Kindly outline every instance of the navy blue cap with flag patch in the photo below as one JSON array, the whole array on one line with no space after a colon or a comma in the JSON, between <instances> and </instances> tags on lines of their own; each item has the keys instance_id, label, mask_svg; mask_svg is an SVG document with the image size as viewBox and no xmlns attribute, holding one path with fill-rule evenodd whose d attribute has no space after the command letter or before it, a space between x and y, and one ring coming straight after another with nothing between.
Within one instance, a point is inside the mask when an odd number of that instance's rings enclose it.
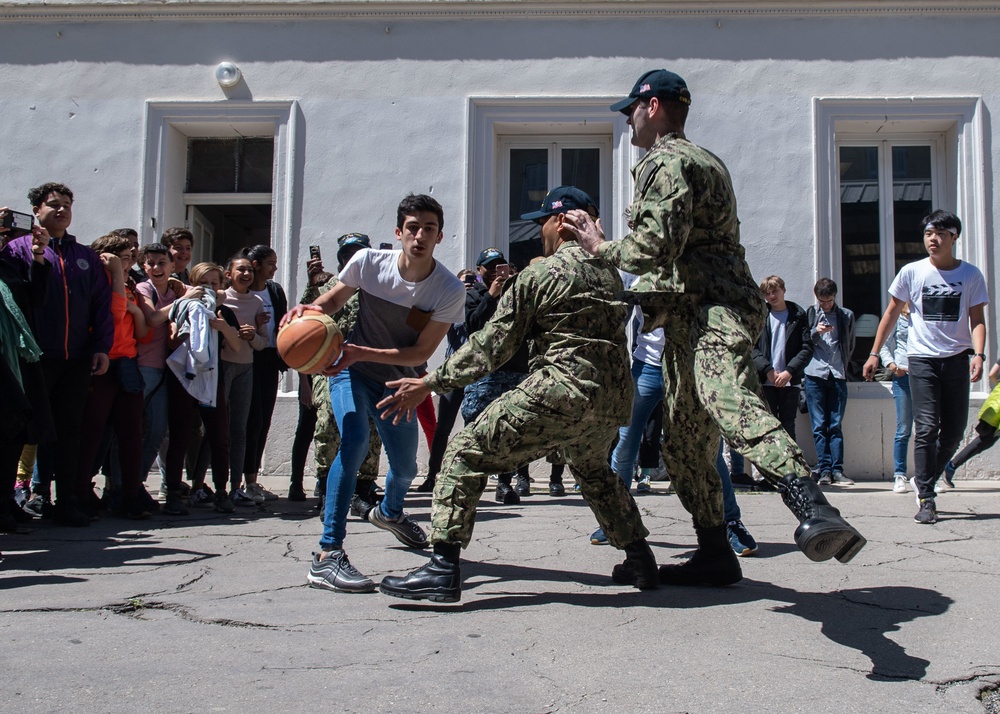
<instances>
[{"instance_id":1,"label":"navy blue cap with flag patch","mask_svg":"<svg viewBox=\"0 0 1000 714\"><path fill-rule=\"evenodd\" d=\"M485 265L496 260L505 261L506 260L502 252L498 249L494 247L490 247L483 250L480 254L476 263L477 267Z\"/></svg>"},{"instance_id":2,"label":"navy blue cap with flag patch","mask_svg":"<svg viewBox=\"0 0 1000 714\"><path fill-rule=\"evenodd\" d=\"M663 69L656 69L644 73L635 84L629 96L611 105L610 110L630 114L631 105L638 99L647 99L654 97L661 99L676 101L687 105L691 104L691 96L685 81L676 73Z\"/></svg>"},{"instance_id":3,"label":"navy blue cap with flag patch","mask_svg":"<svg viewBox=\"0 0 1000 714\"><path fill-rule=\"evenodd\" d=\"M594 219L599 216L597 205L587 193L573 186L560 186L550 190L543 200L540 210L523 214L520 219L538 221L551 215L562 214L572 209L586 210Z\"/></svg>"}]
</instances>

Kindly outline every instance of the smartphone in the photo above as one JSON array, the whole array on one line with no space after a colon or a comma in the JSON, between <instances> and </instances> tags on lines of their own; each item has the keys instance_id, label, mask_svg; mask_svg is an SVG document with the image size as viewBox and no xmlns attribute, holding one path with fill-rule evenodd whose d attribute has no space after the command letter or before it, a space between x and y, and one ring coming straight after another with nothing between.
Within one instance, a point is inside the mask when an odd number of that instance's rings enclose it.
<instances>
[{"instance_id":1,"label":"smartphone","mask_svg":"<svg viewBox=\"0 0 1000 714\"><path fill-rule=\"evenodd\" d=\"M496 272L496 276L505 280L509 278L511 274L511 272L509 264L502 264L497 265Z\"/></svg>"},{"instance_id":2,"label":"smartphone","mask_svg":"<svg viewBox=\"0 0 1000 714\"><path fill-rule=\"evenodd\" d=\"M392 250L393 248L392 243L386 242L381 242L379 248L381 250Z\"/></svg>"},{"instance_id":3,"label":"smartphone","mask_svg":"<svg viewBox=\"0 0 1000 714\"><path fill-rule=\"evenodd\" d=\"M319 245L310 245L309 249L310 260L321 260L321 249Z\"/></svg>"}]
</instances>

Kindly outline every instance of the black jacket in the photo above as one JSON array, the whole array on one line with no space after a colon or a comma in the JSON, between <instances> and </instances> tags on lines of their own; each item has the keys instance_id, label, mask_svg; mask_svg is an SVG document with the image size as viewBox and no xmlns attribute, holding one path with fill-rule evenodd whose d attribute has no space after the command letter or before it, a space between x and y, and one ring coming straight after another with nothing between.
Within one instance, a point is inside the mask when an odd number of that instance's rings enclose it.
<instances>
[{"instance_id":1,"label":"black jacket","mask_svg":"<svg viewBox=\"0 0 1000 714\"><path fill-rule=\"evenodd\" d=\"M793 386L800 384L805 368L812 358L813 346L807 314L803 308L794 302L786 301L789 315L786 325L785 357L787 370L791 373ZM767 372L772 368L772 333L770 320L767 320L756 346L752 351L752 358L762 385L767 382Z\"/></svg>"},{"instance_id":2,"label":"black jacket","mask_svg":"<svg viewBox=\"0 0 1000 714\"><path fill-rule=\"evenodd\" d=\"M469 336L483 328L496 311L498 306L498 300L490 294L487 286L477 281L466 293L466 305L465 310L467 332ZM495 371L529 373L529 350L528 343L526 340L511 359ZM505 289L514 283L513 278L505 283Z\"/></svg>"}]
</instances>

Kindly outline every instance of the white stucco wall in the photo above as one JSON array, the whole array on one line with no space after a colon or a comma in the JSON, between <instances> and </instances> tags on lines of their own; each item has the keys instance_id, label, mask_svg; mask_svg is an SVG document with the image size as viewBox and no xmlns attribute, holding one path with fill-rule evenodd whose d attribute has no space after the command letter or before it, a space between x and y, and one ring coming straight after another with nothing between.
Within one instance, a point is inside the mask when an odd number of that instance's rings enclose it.
<instances>
[{"instance_id":1,"label":"white stucco wall","mask_svg":"<svg viewBox=\"0 0 1000 714\"><path fill-rule=\"evenodd\" d=\"M701 3L629 3L627 13L599 12L598 3L576 2L564 17L558 17L560 4L525 4L524 12L488 13L489 3L443 3L366 3L364 17L343 10L362 3L300 3L301 14L267 14L269 5L229 2L231 15L198 16L202 3L171 4L139 11L121 4L74 14L73 4L10 3L0 10L0 106L5 150L0 169L0 203L24 210L26 188L50 180L64 181L77 192L73 232L88 241L110 228L143 220L144 165L147 101L295 101L296 111L294 234L277 276L294 300L301 290L308 244L321 243L332 257L335 236L354 229L369 233L374 241L391 240L396 203L408 191L433 193L446 209L445 239L436 255L453 271L474 262L468 217L470 97L623 97L643 70L664 65L686 77L694 98L687 134L722 157L732 172L740 202L743 238L755 276L780 273L788 284L788 298L806 305L817 276L814 97L980 96L986 113L985 168L981 202L987 234L997 222L992 181L998 167L991 115L999 101L996 38L1000 32L997 12L804 12L787 3ZM849 472L871 478L891 473L892 403L876 385L855 386L846 419ZM296 409L294 398L282 397L266 458L268 470L286 471ZM237 62L245 79L235 90L223 91L214 80L213 69L222 59ZM1000 471L1000 450L969 465L967 477L991 476ZM995 298L999 265L989 240L983 270ZM402 10L415 7L437 14L415 19ZM991 333L987 350L995 360L998 340ZM620 186L630 178L619 171L612 180ZM801 423L800 442L808 441L807 424ZM817 2L815 9L836 8L836 3Z\"/></svg>"}]
</instances>

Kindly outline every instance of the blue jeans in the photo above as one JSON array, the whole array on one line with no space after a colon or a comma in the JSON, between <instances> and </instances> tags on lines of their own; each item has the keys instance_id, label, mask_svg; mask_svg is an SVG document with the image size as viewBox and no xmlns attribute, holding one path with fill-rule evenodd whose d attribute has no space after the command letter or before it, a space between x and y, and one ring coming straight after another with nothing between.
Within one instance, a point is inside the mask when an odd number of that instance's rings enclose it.
<instances>
[{"instance_id":1,"label":"blue jeans","mask_svg":"<svg viewBox=\"0 0 1000 714\"><path fill-rule=\"evenodd\" d=\"M726 523L737 520L741 520L741 511L737 501L729 470L726 465L723 455L723 442L720 438L719 448L716 461L716 467L722 483L723 493L724 519Z\"/></svg>"},{"instance_id":2,"label":"blue jeans","mask_svg":"<svg viewBox=\"0 0 1000 714\"><path fill-rule=\"evenodd\" d=\"M389 464L384 497L380 507L388 517L394 519L402 515L405 495L417 472L416 458L419 430L417 420L402 421L397 425L381 419L375 405L384 397L394 392L382 383L365 377L348 368L336 376L329 378L331 405L341 437L340 447L328 474L323 533L318 545L325 551L340 549L346 536L346 521L352 496L355 490L358 471L369 449L369 418L373 419L382 442Z\"/></svg>"},{"instance_id":3,"label":"blue jeans","mask_svg":"<svg viewBox=\"0 0 1000 714\"><path fill-rule=\"evenodd\" d=\"M145 426L140 473L140 480L145 481L167 432L168 414L167 389L165 375L165 369L140 366L139 370L144 382L144 426Z\"/></svg>"},{"instance_id":4,"label":"blue jeans","mask_svg":"<svg viewBox=\"0 0 1000 714\"><path fill-rule=\"evenodd\" d=\"M647 421L658 403L664 399L662 365L650 365L634 359L632 365L632 374L634 389L634 398L630 425L619 428L619 440L612 454L611 467L621 478L628 489L631 485L640 444Z\"/></svg>"},{"instance_id":5,"label":"blue jeans","mask_svg":"<svg viewBox=\"0 0 1000 714\"><path fill-rule=\"evenodd\" d=\"M821 473L828 471L843 471L844 456L843 435L841 425L847 401L848 391L846 380L831 377L823 379L806 375L804 379L804 386L817 456L816 470Z\"/></svg>"},{"instance_id":6,"label":"blue jeans","mask_svg":"<svg viewBox=\"0 0 1000 714\"><path fill-rule=\"evenodd\" d=\"M896 414L896 429L893 454L894 458L894 476L905 476L907 469L907 460L909 440L912 432L913 412L909 381L909 374L894 378L892 383Z\"/></svg>"}]
</instances>

